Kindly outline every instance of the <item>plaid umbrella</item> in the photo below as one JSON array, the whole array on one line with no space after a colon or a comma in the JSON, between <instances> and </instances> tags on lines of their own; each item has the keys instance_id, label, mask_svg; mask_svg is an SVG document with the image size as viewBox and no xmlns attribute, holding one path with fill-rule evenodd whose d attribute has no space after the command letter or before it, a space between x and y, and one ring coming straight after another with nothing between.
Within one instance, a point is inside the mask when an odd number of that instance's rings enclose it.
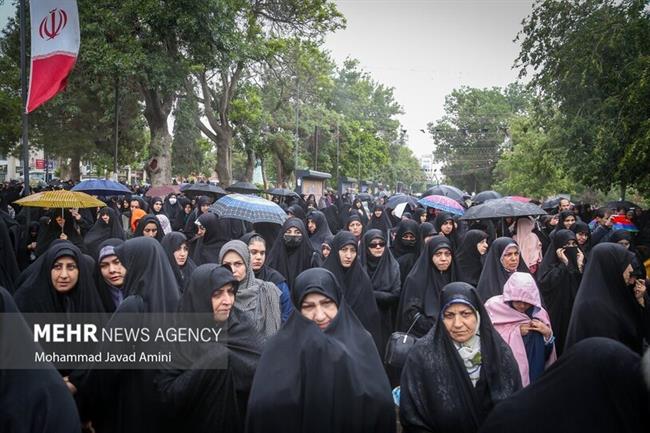
<instances>
[{"instance_id":1,"label":"plaid umbrella","mask_svg":"<svg viewBox=\"0 0 650 433\"><path fill-rule=\"evenodd\" d=\"M104 196L127 195L132 194L132 191L122 184L112 180L102 179L92 179L90 180L85 180L74 186L70 191L80 191L92 195Z\"/></svg>"},{"instance_id":2,"label":"plaid umbrella","mask_svg":"<svg viewBox=\"0 0 650 433\"><path fill-rule=\"evenodd\" d=\"M30 195L21 199L14 201L18 205L26 207L61 208L81 208L104 207L105 203L85 193L76 191L57 190L55 191L46 191Z\"/></svg>"},{"instance_id":3,"label":"plaid umbrella","mask_svg":"<svg viewBox=\"0 0 650 433\"><path fill-rule=\"evenodd\" d=\"M275 203L257 196L245 195L234 193L221 198L211 205L210 210L221 217L239 219L253 223L266 222L281 224L286 220L287 216L283 209Z\"/></svg>"},{"instance_id":4,"label":"plaid umbrella","mask_svg":"<svg viewBox=\"0 0 650 433\"><path fill-rule=\"evenodd\" d=\"M464 209L459 203L452 199L448 197L440 195L429 195L429 196L422 198L418 201L421 205L437 209L456 215L464 215Z\"/></svg>"}]
</instances>

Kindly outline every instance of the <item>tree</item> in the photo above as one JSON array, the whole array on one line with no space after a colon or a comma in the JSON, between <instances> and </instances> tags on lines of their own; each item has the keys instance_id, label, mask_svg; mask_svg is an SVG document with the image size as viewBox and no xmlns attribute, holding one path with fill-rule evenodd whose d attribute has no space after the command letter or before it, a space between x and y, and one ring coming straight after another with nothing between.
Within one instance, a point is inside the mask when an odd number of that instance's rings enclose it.
<instances>
[{"instance_id":1,"label":"tree","mask_svg":"<svg viewBox=\"0 0 650 433\"><path fill-rule=\"evenodd\" d=\"M194 75L199 88L200 100L207 123L197 119L201 131L216 144L217 152L217 173L222 184L229 185L232 177L230 157L235 133L231 117L232 103L237 94L241 81L254 76L256 72L252 69L271 59L281 47L277 40L293 37L307 41L318 40L327 32L341 27L344 21L334 5L326 0L315 0L255 1L231 0L231 9L234 13L233 23L236 27L229 44L220 46L211 59L206 58L201 68Z\"/></svg>"},{"instance_id":2,"label":"tree","mask_svg":"<svg viewBox=\"0 0 650 433\"><path fill-rule=\"evenodd\" d=\"M496 165L494 174L496 182L492 187L506 195L520 195L541 198L563 192L572 194L576 192L576 184L569 176L561 162L560 153L553 144L551 139L534 120L529 117L521 116L512 120L509 126L511 137L511 147L503 151Z\"/></svg>"},{"instance_id":3,"label":"tree","mask_svg":"<svg viewBox=\"0 0 650 433\"><path fill-rule=\"evenodd\" d=\"M190 93L182 97L179 97L176 108L174 112L174 134L172 146L172 173L177 176L188 175L192 173L197 173L202 170L204 154L200 146L201 134L196 124L195 119L199 112L198 103L194 95Z\"/></svg>"},{"instance_id":4,"label":"tree","mask_svg":"<svg viewBox=\"0 0 650 433\"><path fill-rule=\"evenodd\" d=\"M496 87L489 89L480 89L465 87L453 90L445 99L445 114L442 119L428 125L428 129L433 138L435 146L434 156L445 164L441 170L450 183L468 191L477 191L488 189L493 181L493 171L501 153L508 144L508 129L510 120L516 115L525 113L529 104L529 96L521 85L514 83L503 89Z\"/></svg>"},{"instance_id":5,"label":"tree","mask_svg":"<svg viewBox=\"0 0 650 433\"><path fill-rule=\"evenodd\" d=\"M644 0L592 0L559 2L547 0L537 3L518 36L521 43L521 51L514 65L520 68L520 76L530 76L530 86L541 96L537 109L546 129L563 152L560 159L575 178L585 184L606 190L613 185L619 185L624 193L625 185L636 185L648 192L650 173L647 169L650 163L650 57L650 21Z\"/></svg>"}]
</instances>

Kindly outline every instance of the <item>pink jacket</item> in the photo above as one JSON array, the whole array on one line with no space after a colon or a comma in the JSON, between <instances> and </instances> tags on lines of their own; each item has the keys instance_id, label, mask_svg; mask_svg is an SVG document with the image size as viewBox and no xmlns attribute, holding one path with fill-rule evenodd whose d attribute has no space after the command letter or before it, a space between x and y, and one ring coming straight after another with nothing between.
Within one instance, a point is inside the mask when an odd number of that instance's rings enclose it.
<instances>
[{"instance_id":1,"label":"pink jacket","mask_svg":"<svg viewBox=\"0 0 650 433\"><path fill-rule=\"evenodd\" d=\"M516 310L506 303L510 301L523 301L536 307L533 317L541 321L550 327L551 323L547 311L542 307L538 288L532 276L528 273L514 272L504 286L503 294L489 299L484 305L496 330L510 347L519 366L523 386L527 386L529 382L529 372L528 361L524 344L520 329L520 325L527 323L531 320L527 315ZM556 360L555 347L546 364L546 368Z\"/></svg>"}]
</instances>

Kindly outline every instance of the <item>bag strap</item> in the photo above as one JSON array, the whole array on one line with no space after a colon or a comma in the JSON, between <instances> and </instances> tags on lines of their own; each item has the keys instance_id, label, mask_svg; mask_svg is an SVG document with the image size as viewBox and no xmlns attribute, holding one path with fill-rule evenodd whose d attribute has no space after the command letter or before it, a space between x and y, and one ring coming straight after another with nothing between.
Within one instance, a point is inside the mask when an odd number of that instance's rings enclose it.
<instances>
[{"instance_id":1,"label":"bag strap","mask_svg":"<svg viewBox=\"0 0 650 433\"><path fill-rule=\"evenodd\" d=\"M418 312L419 313L416 313L414 320L406 332L404 338L404 343L405 343L408 336L412 329L415 325L418 320L422 317L422 314Z\"/></svg>"}]
</instances>

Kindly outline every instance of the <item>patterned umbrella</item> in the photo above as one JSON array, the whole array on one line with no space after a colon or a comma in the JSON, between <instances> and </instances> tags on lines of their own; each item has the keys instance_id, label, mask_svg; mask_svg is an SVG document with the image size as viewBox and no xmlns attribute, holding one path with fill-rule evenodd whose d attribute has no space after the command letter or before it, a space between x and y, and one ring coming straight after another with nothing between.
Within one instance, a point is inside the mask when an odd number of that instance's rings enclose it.
<instances>
[{"instance_id":1,"label":"patterned umbrella","mask_svg":"<svg viewBox=\"0 0 650 433\"><path fill-rule=\"evenodd\" d=\"M104 207L105 203L85 193L76 191L57 190L55 191L46 191L30 195L21 199L14 201L18 205L26 207L61 208L81 208Z\"/></svg>"},{"instance_id":2,"label":"patterned umbrella","mask_svg":"<svg viewBox=\"0 0 650 433\"><path fill-rule=\"evenodd\" d=\"M422 198L418 201L421 205L437 209L456 215L464 215L464 209L459 203L452 199L448 197L440 195L429 195L429 196Z\"/></svg>"},{"instance_id":3,"label":"patterned umbrella","mask_svg":"<svg viewBox=\"0 0 650 433\"><path fill-rule=\"evenodd\" d=\"M274 202L252 195L245 195L234 193L223 197L216 201L209 209L221 217L239 219L253 223L266 222L281 224L288 218L283 209Z\"/></svg>"},{"instance_id":4,"label":"patterned umbrella","mask_svg":"<svg viewBox=\"0 0 650 433\"><path fill-rule=\"evenodd\" d=\"M458 188L454 186L448 185L438 185L434 187L427 190L422 196L437 195L442 195L453 199L463 205L465 204L464 199L470 197Z\"/></svg>"},{"instance_id":5,"label":"patterned umbrella","mask_svg":"<svg viewBox=\"0 0 650 433\"><path fill-rule=\"evenodd\" d=\"M106 179L92 179L88 180L85 180L74 186L71 190L74 191L80 191L92 195L104 196L127 195L132 194L132 191L128 188L120 183Z\"/></svg>"}]
</instances>

